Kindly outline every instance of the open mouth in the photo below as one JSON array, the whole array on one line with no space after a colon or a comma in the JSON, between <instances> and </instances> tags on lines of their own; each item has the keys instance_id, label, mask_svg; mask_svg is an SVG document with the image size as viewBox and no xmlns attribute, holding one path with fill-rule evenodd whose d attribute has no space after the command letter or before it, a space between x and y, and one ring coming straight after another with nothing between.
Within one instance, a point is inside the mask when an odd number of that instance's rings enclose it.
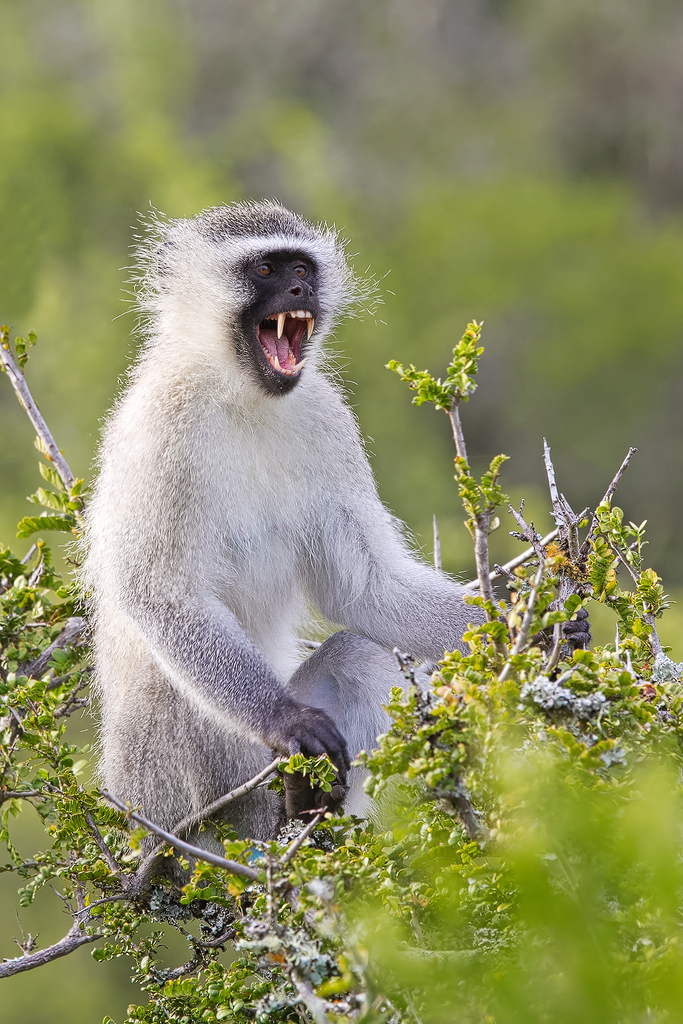
<instances>
[{"instance_id":1,"label":"open mouth","mask_svg":"<svg viewBox=\"0 0 683 1024\"><path fill-rule=\"evenodd\" d=\"M257 326L257 337L269 363L278 373L288 377L298 376L305 363L305 358L301 359L301 347L304 336L309 339L313 331L315 322L312 314L306 310L297 310L273 314L265 319Z\"/></svg>"}]
</instances>

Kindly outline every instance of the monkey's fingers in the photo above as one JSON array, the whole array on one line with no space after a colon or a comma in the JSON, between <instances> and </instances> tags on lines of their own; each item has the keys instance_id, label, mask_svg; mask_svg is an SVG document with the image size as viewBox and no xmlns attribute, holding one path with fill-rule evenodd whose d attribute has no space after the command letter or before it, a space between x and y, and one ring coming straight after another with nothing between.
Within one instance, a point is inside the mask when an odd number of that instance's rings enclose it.
<instances>
[{"instance_id":1,"label":"monkey's fingers","mask_svg":"<svg viewBox=\"0 0 683 1024\"><path fill-rule=\"evenodd\" d=\"M562 627L563 635L567 642L574 650L587 647L590 643L592 639L588 617L588 612L584 607L577 612L575 621L565 622Z\"/></svg>"},{"instance_id":2,"label":"monkey's fingers","mask_svg":"<svg viewBox=\"0 0 683 1024\"><path fill-rule=\"evenodd\" d=\"M304 706L298 706L296 720L291 720L283 727L288 731L283 746L289 754L300 752L308 756L318 757L326 753L337 770L339 784L345 785L348 770L350 766L350 759L346 742L332 720L322 709Z\"/></svg>"}]
</instances>

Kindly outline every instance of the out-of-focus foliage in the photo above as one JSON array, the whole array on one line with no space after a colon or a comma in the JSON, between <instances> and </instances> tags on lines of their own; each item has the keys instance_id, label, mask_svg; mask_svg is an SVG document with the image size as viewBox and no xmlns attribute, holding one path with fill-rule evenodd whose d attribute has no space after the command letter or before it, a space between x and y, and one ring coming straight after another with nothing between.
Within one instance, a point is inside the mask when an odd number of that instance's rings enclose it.
<instances>
[{"instance_id":1,"label":"out-of-focus foliage","mask_svg":"<svg viewBox=\"0 0 683 1024\"><path fill-rule=\"evenodd\" d=\"M454 1020L484 1024L678 1021L683 993L681 742L683 738L683 668L661 651L655 627L668 606L660 579L643 561L644 526L625 521L622 510L606 500L597 509L590 555L575 561L560 541L548 547L541 564L519 567L508 584L509 600L488 604L489 621L465 633L468 651L447 653L426 690L417 684L412 658L399 656L407 686L394 689L389 707L392 723L376 749L361 756L377 811L369 822L329 815L305 838L294 821L270 844L238 838L228 825L213 824L227 857L242 864L247 873L180 858L189 880L180 890L158 875L146 886L140 842L146 830L132 827L87 783L85 748L66 736L66 725L87 704L88 652L84 634L67 644L64 631L80 609L78 591L57 576L43 541L25 562L0 550L0 723L2 747L0 837L7 851L3 870L20 880L19 905L29 908L44 889L57 888L98 963L130 957L134 980L147 998L130 1002L126 1023L180 1024L314 1021L318 1024L443 1024ZM549 629L568 620L591 599L612 611L619 626L615 643L572 652L560 644L558 664L542 639ZM470 325L450 364L462 394L472 394L479 354L479 325ZM22 853L13 840L16 821L32 806L44 829L38 852ZM295 755L281 768L309 776L325 790L334 782L329 762ZM459 487L467 477L467 505L500 504L504 496L462 466ZM443 386L413 368L402 374L427 402L448 408ZM190 950L172 969L164 961L165 927L181 933ZM561 608L554 605L561 582L570 577L578 590ZM37 939L23 932L21 940L28 956ZM620 562L628 570L629 586L615 572Z\"/></svg>"}]
</instances>

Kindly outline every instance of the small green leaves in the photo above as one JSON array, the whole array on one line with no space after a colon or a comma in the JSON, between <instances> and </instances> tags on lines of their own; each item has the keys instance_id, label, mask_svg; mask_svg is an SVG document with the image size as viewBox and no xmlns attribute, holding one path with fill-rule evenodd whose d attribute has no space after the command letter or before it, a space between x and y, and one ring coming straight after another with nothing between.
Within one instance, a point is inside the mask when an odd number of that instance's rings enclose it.
<instances>
[{"instance_id":1,"label":"small green leaves","mask_svg":"<svg viewBox=\"0 0 683 1024\"><path fill-rule=\"evenodd\" d=\"M37 336L34 331L30 331L26 339L19 337L15 337L15 347L18 365L22 370L28 360L30 348L36 344L37 340Z\"/></svg>"},{"instance_id":2,"label":"small green leaves","mask_svg":"<svg viewBox=\"0 0 683 1024\"><path fill-rule=\"evenodd\" d=\"M318 757L309 757L300 753L291 755L287 762L282 762L278 767L278 771L282 774L293 774L297 773L309 778L312 786L321 789L325 792L330 792L336 778L336 769L326 754Z\"/></svg>"},{"instance_id":3,"label":"small green leaves","mask_svg":"<svg viewBox=\"0 0 683 1024\"><path fill-rule=\"evenodd\" d=\"M16 355L16 362L21 370L29 359L29 351L37 343L37 336L34 330L29 331L26 340L22 337L16 337L14 343ZM11 333L10 328L3 324L0 328L0 346L7 351L11 353L11 347L10 343ZM0 363L0 369L4 372L6 372L4 365Z\"/></svg>"},{"instance_id":4,"label":"small green leaves","mask_svg":"<svg viewBox=\"0 0 683 1024\"><path fill-rule=\"evenodd\" d=\"M43 513L39 516L24 517L18 525L17 534L17 538L26 538L37 532L44 531L54 531L72 533L77 530L77 522L74 515L66 515L60 516Z\"/></svg>"},{"instance_id":5,"label":"small green leaves","mask_svg":"<svg viewBox=\"0 0 683 1024\"><path fill-rule=\"evenodd\" d=\"M435 408L450 411L453 406L461 401L467 401L476 388L475 377L477 373L479 359L484 350L479 344L482 325L474 321L468 325L464 335L453 350L453 357L447 368L447 376L445 382L432 376L428 371L419 371L411 364L407 369L395 360L391 360L386 366L400 376L416 394L412 403L419 405L428 402L433 404Z\"/></svg>"}]
</instances>

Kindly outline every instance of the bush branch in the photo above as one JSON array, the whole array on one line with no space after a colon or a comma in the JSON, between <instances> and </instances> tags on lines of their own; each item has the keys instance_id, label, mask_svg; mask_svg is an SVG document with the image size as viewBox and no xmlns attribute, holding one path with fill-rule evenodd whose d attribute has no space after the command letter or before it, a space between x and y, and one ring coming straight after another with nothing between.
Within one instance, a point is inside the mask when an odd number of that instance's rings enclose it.
<instances>
[{"instance_id":1,"label":"bush branch","mask_svg":"<svg viewBox=\"0 0 683 1024\"><path fill-rule=\"evenodd\" d=\"M254 881L259 879L259 872L247 866L220 856L183 841L176 836L164 830L141 815L133 811L129 806L105 791L100 791L102 797L114 805L128 817L141 825L150 832L158 836L171 846L185 853L192 858L203 861Z\"/></svg>"},{"instance_id":2,"label":"bush branch","mask_svg":"<svg viewBox=\"0 0 683 1024\"><path fill-rule=\"evenodd\" d=\"M16 365L9 346L9 331L3 327L2 334L2 341L0 345L0 359L21 405L24 409L43 444L47 457L54 465L69 494L77 481L69 466L57 445L30 392L24 376Z\"/></svg>"},{"instance_id":3,"label":"bush branch","mask_svg":"<svg viewBox=\"0 0 683 1024\"><path fill-rule=\"evenodd\" d=\"M88 933L82 924L74 923L68 933L60 940L54 944L41 950L15 958L4 960L0 965L0 979L12 976L22 972L37 968L73 952L81 946L96 941L102 937L99 933Z\"/></svg>"}]
</instances>

